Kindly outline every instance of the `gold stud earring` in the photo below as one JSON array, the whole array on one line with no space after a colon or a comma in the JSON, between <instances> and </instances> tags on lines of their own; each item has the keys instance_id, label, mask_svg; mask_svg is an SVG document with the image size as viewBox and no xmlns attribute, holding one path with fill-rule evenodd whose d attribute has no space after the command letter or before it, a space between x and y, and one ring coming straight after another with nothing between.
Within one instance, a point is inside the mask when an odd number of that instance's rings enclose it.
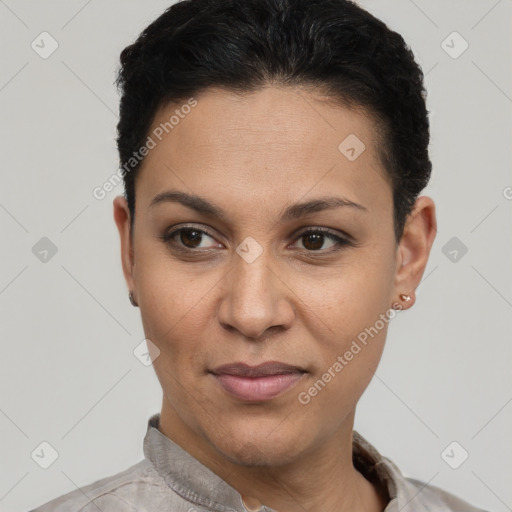
<instances>
[{"instance_id":1,"label":"gold stud earring","mask_svg":"<svg viewBox=\"0 0 512 512\"><path fill-rule=\"evenodd\" d=\"M405 301L406 302L407 302L411 300L411 297L408 295L404 294L400 294L399 296L401 300Z\"/></svg>"},{"instance_id":2,"label":"gold stud earring","mask_svg":"<svg viewBox=\"0 0 512 512\"><path fill-rule=\"evenodd\" d=\"M129 293L129 298L130 302L134 307L138 307L138 304L133 297L133 294L131 290Z\"/></svg>"}]
</instances>

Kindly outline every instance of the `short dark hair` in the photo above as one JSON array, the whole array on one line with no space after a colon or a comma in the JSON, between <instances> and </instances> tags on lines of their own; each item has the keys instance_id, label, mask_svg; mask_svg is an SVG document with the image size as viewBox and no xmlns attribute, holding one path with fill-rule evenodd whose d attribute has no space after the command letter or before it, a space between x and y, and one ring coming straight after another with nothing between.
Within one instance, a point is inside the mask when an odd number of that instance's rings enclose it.
<instances>
[{"instance_id":1,"label":"short dark hair","mask_svg":"<svg viewBox=\"0 0 512 512\"><path fill-rule=\"evenodd\" d=\"M377 123L380 142L378 150L392 187L394 228L397 244L401 239L407 216L412 211L416 198L429 181L432 168L428 153L429 124L423 73L401 35L391 30L380 20L349 0L183 0L174 4L142 31L135 42L122 50L116 83L121 92L117 145L122 167L144 143L157 111L167 103L183 101L210 88L216 87L242 94L255 91L267 85L312 86L318 88L340 103L369 113ZM126 196L133 223L135 212L135 178L140 165L139 161L130 171L123 173Z\"/></svg>"}]
</instances>

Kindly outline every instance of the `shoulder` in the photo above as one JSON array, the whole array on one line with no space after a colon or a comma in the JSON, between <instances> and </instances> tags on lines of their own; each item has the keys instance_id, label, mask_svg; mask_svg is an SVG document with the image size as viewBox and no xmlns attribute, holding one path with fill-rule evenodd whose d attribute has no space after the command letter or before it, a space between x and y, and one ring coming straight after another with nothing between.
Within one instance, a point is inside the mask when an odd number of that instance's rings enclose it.
<instances>
[{"instance_id":1,"label":"shoulder","mask_svg":"<svg viewBox=\"0 0 512 512\"><path fill-rule=\"evenodd\" d=\"M121 472L108 476L58 497L30 511L31 512L96 512L100 510L104 512L114 511L119 512L133 512L146 509L141 506L153 504L144 502L144 496L151 496L152 500L164 497L164 492L169 491L149 460L145 459Z\"/></svg>"},{"instance_id":2,"label":"shoulder","mask_svg":"<svg viewBox=\"0 0 512 512\"><path fill-rule=\"evenodd\" d=\"M360 434L353 430L353 461L360 472L367 475L368 479L378 482L381 487L386 490L391 499L383 512L489 512L470 504L461 498L438 487L413 478L407 478L390 458L384 456Z\"/></svg>"},{"instance_id":3,"label":"shoulder","mask_svg":"<svg viewBox=\"0 0 512 512\"><path fill-rule=\"evenodd\" d=\"M403 512L409 512L423 510L430 512L487 512L489 511L476 507L459 497L436 486L426 484L425 482L411 478L403 478L403 491L406 504L401 510Z\"/></svg>"}]
</instances>

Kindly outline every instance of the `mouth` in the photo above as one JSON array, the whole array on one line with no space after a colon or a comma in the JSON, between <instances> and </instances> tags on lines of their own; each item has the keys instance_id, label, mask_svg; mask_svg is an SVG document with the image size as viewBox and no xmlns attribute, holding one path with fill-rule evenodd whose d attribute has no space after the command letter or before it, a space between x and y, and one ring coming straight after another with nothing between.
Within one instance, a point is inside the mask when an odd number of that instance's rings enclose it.
<instances>
[{"instance_id":1,"label":"mouth","mask_svg":"<svg viewBox=\"0 0 512 512\"><path fill-rule=\"evenodd\" d=\"M213 370L209 371L224 391L232 397L245 402L261 402L270 400L283 394L300 381L308 372L303 368L276 361L269 361L256 366L251 366L244 363L231 363L217 367Z\"/></svg>"}]
</instances>

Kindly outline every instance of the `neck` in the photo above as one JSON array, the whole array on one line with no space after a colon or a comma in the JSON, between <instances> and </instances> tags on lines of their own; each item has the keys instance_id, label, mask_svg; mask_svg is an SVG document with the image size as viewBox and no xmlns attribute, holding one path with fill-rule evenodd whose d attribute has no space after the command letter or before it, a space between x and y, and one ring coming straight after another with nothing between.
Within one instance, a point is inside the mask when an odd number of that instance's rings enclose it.
<instances>
[{"instance_id":1,"label":"neck","mask_svg":"<svg viewBox=\"0 0 512 512\"><path fill-rule=\"evenodd\" d=\"M248 510L258 510L261 504L280 512L304 512L304 510L321 510L325 512L383 512L387 503L383 492L379 490L354 468L352 460L352 433L355 410L332 436L319 445L312 446L298 458L290 463L278 466L246 466L237 464L223 456L214 447L208 439L189 428L164 400L160 420L159 429L164 435L171 439L240 493Z\"/></svg>"},{"instance_id":2,"label":"neck","mask_svg":"<svg viewBox=\"0 0 512 512\"><path fill-rule=\"evenodd\" d=\"M336 436L329 442L289 464L277 467L266 467L252 468L230 465L224 468L224 474L220 476L241 494L248 510L258 510L260 505L264 505L280 512L304 512L304 510L320 510L324 512L383 512L387 503L382 494L353 467L352 458L351 435L349 443L345 438L344 442Z\"/></svg>"}]
</instances>

